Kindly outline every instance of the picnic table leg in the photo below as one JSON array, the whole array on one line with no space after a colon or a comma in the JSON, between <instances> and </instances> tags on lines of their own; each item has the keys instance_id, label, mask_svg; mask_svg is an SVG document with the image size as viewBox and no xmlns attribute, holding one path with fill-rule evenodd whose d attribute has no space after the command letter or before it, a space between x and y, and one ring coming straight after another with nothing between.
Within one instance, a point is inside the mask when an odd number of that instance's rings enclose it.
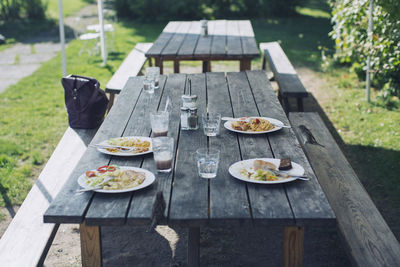
<instances>
[{"instance_id":1,"label":"picnic table leg","mask_svg":"<svg viewBox=\"0 0 400 267\"><path fill-rule=\"evenodd\" d=\"M240 62L240 71L251 70L251 59L241 59Z\"/></svg>"},{"instance_id":2,"label":"picnic table leg","mask_svg":"<svg viewBox=\"0 0 400 267\"><path fill-rule=\"evenodd\" d=\"M211 61L207 60L203 60L203 67L202 69L203 73L210 72L211 72Z\"/></svg>"},{"instance_id":3,"label":"picnic table leg","mask_svg":"<svg viewBox=\"0 0 400 267\"><path fill-rule=\"evenodd\" d=\"M98 226L87 226L84 221L80 226L80 230L81 252L82 266L86 267L87 266L102 266L101 242L100 227Z\"/></svg>"},{"instance_id":4,"label":"picnic table leg","mask_svg":"<svg viewBox=\"0 0 400 267\"><path fill-rule=\"evenodd\" d=\"M160 57L156 57L158 58L155 58L155 66L158 66L160 69L160 74L163 74L163 62L161 58Z\"/></svg>"},{"instance_id":5,"label":"picnic table leg","mask_svg":"<svg viewBox=\"0 0 400 267\"><path fill-rule=\"evenodd\" d=\"M283 255L283 267L301 267L303 263L304 239L304 227L293 226L289 226L284 228L284 232Z\"/></svg>"},{"instance_id":6,"label":"picnic table leg","mask_svg":"<svg viewBox=\"0 0 400 267\"><path fill-rule=\"evenodd\" d=\"M148 58L149 67L152 67L152 59L153 58L149 57Z\"/></svg>"},{"instance_id":7,"label":"picnic table leg","mask_svg":"<svg viewBox=\"0 0 400 267\"><path fill-rule=\"evenodd\" d=\"M199 252L200 232L200 228L198 227L190 227L188 230L188 254L187 252L188 260L188 266L191 267L197 267L200 265L199 258Z\"/></svg>"},{"instance_id":8,"label":"picnic table leg","mask_svg":"<svg viewBox=\"0 0 400 267\"><path fill-rule=\"evenodd\" d=\"M179 60L174 60L174 73L179 73L180 71Z\"/></svg>"},{"instance_id":9,"label":"picnic table leg","mask_svg":"<svg viewBox=\"0 0 400 267\"><path fill-rule=\"evenodd\" d=\"M297 104L298 110L299 112L303 112L304 111L303 104L303 99L300 97L298 97L297 100Z\"/></svg>"}]
</instances>

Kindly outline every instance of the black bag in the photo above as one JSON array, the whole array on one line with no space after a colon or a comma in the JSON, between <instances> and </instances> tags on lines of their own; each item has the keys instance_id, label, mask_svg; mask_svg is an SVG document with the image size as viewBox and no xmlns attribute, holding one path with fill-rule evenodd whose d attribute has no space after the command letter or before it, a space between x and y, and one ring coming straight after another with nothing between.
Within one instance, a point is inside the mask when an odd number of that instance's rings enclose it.
<instances>
[{"instance_id":1,"label":"black bag","mask_svg":"<svg viewBox=\"0 0 400 267\"><path fill-rule=\"evenodd\" d=\"M65 102L68 114L70 128L78 128L89 129L98 127L102 123L108 104L108 99L104 91L100 89L100 85L98 81L93 78L75 75L70 75L60 80L64 88L65 96Z\"/></svg>"}]
</instances>

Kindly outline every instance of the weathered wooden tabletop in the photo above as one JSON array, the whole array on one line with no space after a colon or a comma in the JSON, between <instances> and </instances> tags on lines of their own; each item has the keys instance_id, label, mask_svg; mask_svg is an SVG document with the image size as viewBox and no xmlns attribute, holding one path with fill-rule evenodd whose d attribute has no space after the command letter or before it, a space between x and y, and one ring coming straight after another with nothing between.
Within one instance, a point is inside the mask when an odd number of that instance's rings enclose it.
<instances>
[{"instance_id":1,"label":"weathered wooden tabletop","mask_svg":"<svg viewBox=\"0 0 400 267\"><path fill-rule=\"evenodd\" d=\"M180 131L180 117L181 95L188 90L188 77L192 84L192 93L198 95L199 115L205 111L218 112L225 116L235 117L253 115L257 115L275 118L290 124L272 88L264 71L248 71L239 73L173 74L161 77L159 90L151 97L141 91L143 77L131 77L109 114L91 142L98 143L111 137L126 136L150 136L151 130L148 115L150 111L164 108L167 97L171 97L172 105L168 135L175 139L176 155L174 162L174 171L169 174L157 174L152 155L131 157L113 157L99 153L95 148L89 147L71 176L59 194L53 201L44 215L44 221L51 223L77 223L87 226L125 225L150 224L153 218L152 211L156 198L157 192L161 192L166 205L159 223L177 224L192 227L231 223L302 227L320 225L335 224L335 217L325 196L292 130L285 128L271 134L251 135L239 134L227 130L221 125L220 135L216 137L206 137L201 129L194 131ZM105 194L90 192L75 194L78 187L77 178L84 172L107 164L141 167L149 170L156 174L156 181L150 187L137 191L119 194ZM301 164L310 180L305 182L299 180L284 184L266 185L247 183L233 178L228 172L229 165L241 160L260 157L271 157L280 158L289 156L295 162ZM203 179L198 177L194 152L198 147L217 147L222 151L218 173L216 179Z\"/></svg>"},{"instance_id":2,"label":"weathered wooden tabletop","mask_svg":"<svg viewBox=\"0 0 400 267\"><path fill-rule=\"evenodd\" d=\"M240 60L240 70L249 70L251 67L251 60L259 56L258 48L256 42L252 26L250 20L241 20L237 21L229 20L215 20L213 21L208 21L208 36L201 35L201 28L200 21L173 21L169 22L153 45L145 55L149 58L155 58L155 65L160 67L162 72L163 61L172 60L175 62L174 67L175 73L179 73L179 61L184 60L203 60L203 71L211 71L210 60Z\"/></svg>"}]
</instances>

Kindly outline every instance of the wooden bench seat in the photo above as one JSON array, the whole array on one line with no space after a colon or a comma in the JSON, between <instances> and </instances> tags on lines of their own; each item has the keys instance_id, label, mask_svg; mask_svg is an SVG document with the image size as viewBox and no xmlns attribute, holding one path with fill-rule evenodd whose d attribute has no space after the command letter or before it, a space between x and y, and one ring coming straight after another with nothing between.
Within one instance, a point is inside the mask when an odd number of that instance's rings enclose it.
<instances>
[{"instance_id":1,"label":"wooden bench seat","mask_svg":"<svg viewBox=\"0 0 400 267\"><path fill-rule=\"evenodd\" d=\"M58 145L18 211L0 240L0 266L33 266L42 265L53 240L58 229L59 224L53 224L43 223L43 215L50 203L56 196L74 169L79 160L86 150L87 146L95 134L97 129L86 130L82 129L76 130L68 128L64 134Z\"/></svg>"},{"instance_id":2,"label":"wooden bench seat","mask_svg":"<svg viewBox=\"0 0 400 267\"><path fill-rule=\"evenodd\" d=\"M289 113L289 118L317 177L327 197L330 204L336 215L340 232L346 245L346 249L349 253L353 262L357 266L400 266L400 245L399 243L362 185L354 171L317 113Z\"/></svg>"},{"instance_id":3,"label":"wooden bench seat","mask_svg":"<svg viewBox=\"0 0 400 267\"><path fill-rule=\"evenodd\" d=\"M119 94L130 76L137 76L140 71L145 63L146 59L145 53L149 50L153 43L137 43L135 47L124 60L123 62L107 84L106 87L105 92L110 94L109 109L111 108L114 102L115 94Z\"/></svg>"},{"instance_id":4,"label":"wooden bench seat","mask_svg":"<svg viewBox=\"0 0 400 267\"><path fill-rule=\"evenodd\" d=\"M304 86L298 76L297 73L284 52L278 42L269 42L267 43L260 43L260 49L262 53L262 69L265 70L266 66L266 60L268 60L270 66L274 76L274 78L277 82L279 87L278 93L278 97L281 103L283 99L284 108L288 113L290 110L289 98L297 98L297 111L303 111L303 98L307 97L308 94Z\"/></svg>"}]
</instances>

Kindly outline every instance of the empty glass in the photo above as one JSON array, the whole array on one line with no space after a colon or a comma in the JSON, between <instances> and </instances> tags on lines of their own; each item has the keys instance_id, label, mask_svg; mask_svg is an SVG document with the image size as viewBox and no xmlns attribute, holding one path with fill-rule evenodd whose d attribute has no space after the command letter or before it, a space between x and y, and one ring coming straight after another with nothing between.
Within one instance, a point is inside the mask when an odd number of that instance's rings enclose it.
<instances>
[{"instance_id":1,"label":"empty glass","mask_svg":"<svg viewBox=\"0 0 400 267\"><path fill-rule=\"evenodd\" d=\"M217 113L208 113L203 115L202 119L204 134L207 136L217 136L219 133L220 124L221 118L221 114Z\"/></svg>"},{"instance_id":2,"label":"empty glass","mask_svg":"<svg viewBox=\"0 0 400 267\"><path fill-rule=\"evenodd\" d=\"M168 132L169 120L169 112L167 111L158 111L150 113L150 119L153 136L154 137L163 136L167 136Z\"/></svg>"},{"instance_id":3,"label":"empty glass","mask_svg":"<svg viewBox=\"0 0 400 267\"><path fill-rule=\"evenodd\" d=\"M143 81L143 91L150 94L153 94L154 92L155 87L154 80L148 79L146 76Z\"/></svg>"},{"instance_id":4,"label":"empty glass","mask_svg":"<svg viewBox=\"0 0 400 267\"><path fill-rule=\"evenodd\" d=\"M196 152L196 156L199 176L203 178L215 178L217 174L219 161L220 153L221 152L217 149L207 148L199 148Z\"/></svg>"},{"instance_id":5,"label":"empty glass","mask_svg":"<svg viewBox=\"0 0 400 267\"><path fill-rule=\"evenodd\" d=\"M158 172L170 172L172 169L173 150L174 148L174 139L171 137L167 137L166 136L162 137L152 138L152 146L154 159L156 167Z\"/></svg>"},{"instance_id":6,"label":"empty glass","mask_svg":"<svg viewBox=\"0 0 400 267\"><path fill-rule=\"evenodd\" d=\"M159 88L159 82L160 72L160 68L158 67L147 67L146 70L146 77L149 79L154 81L154 88L157 89Z\"/></svg>"}]
</instances>

